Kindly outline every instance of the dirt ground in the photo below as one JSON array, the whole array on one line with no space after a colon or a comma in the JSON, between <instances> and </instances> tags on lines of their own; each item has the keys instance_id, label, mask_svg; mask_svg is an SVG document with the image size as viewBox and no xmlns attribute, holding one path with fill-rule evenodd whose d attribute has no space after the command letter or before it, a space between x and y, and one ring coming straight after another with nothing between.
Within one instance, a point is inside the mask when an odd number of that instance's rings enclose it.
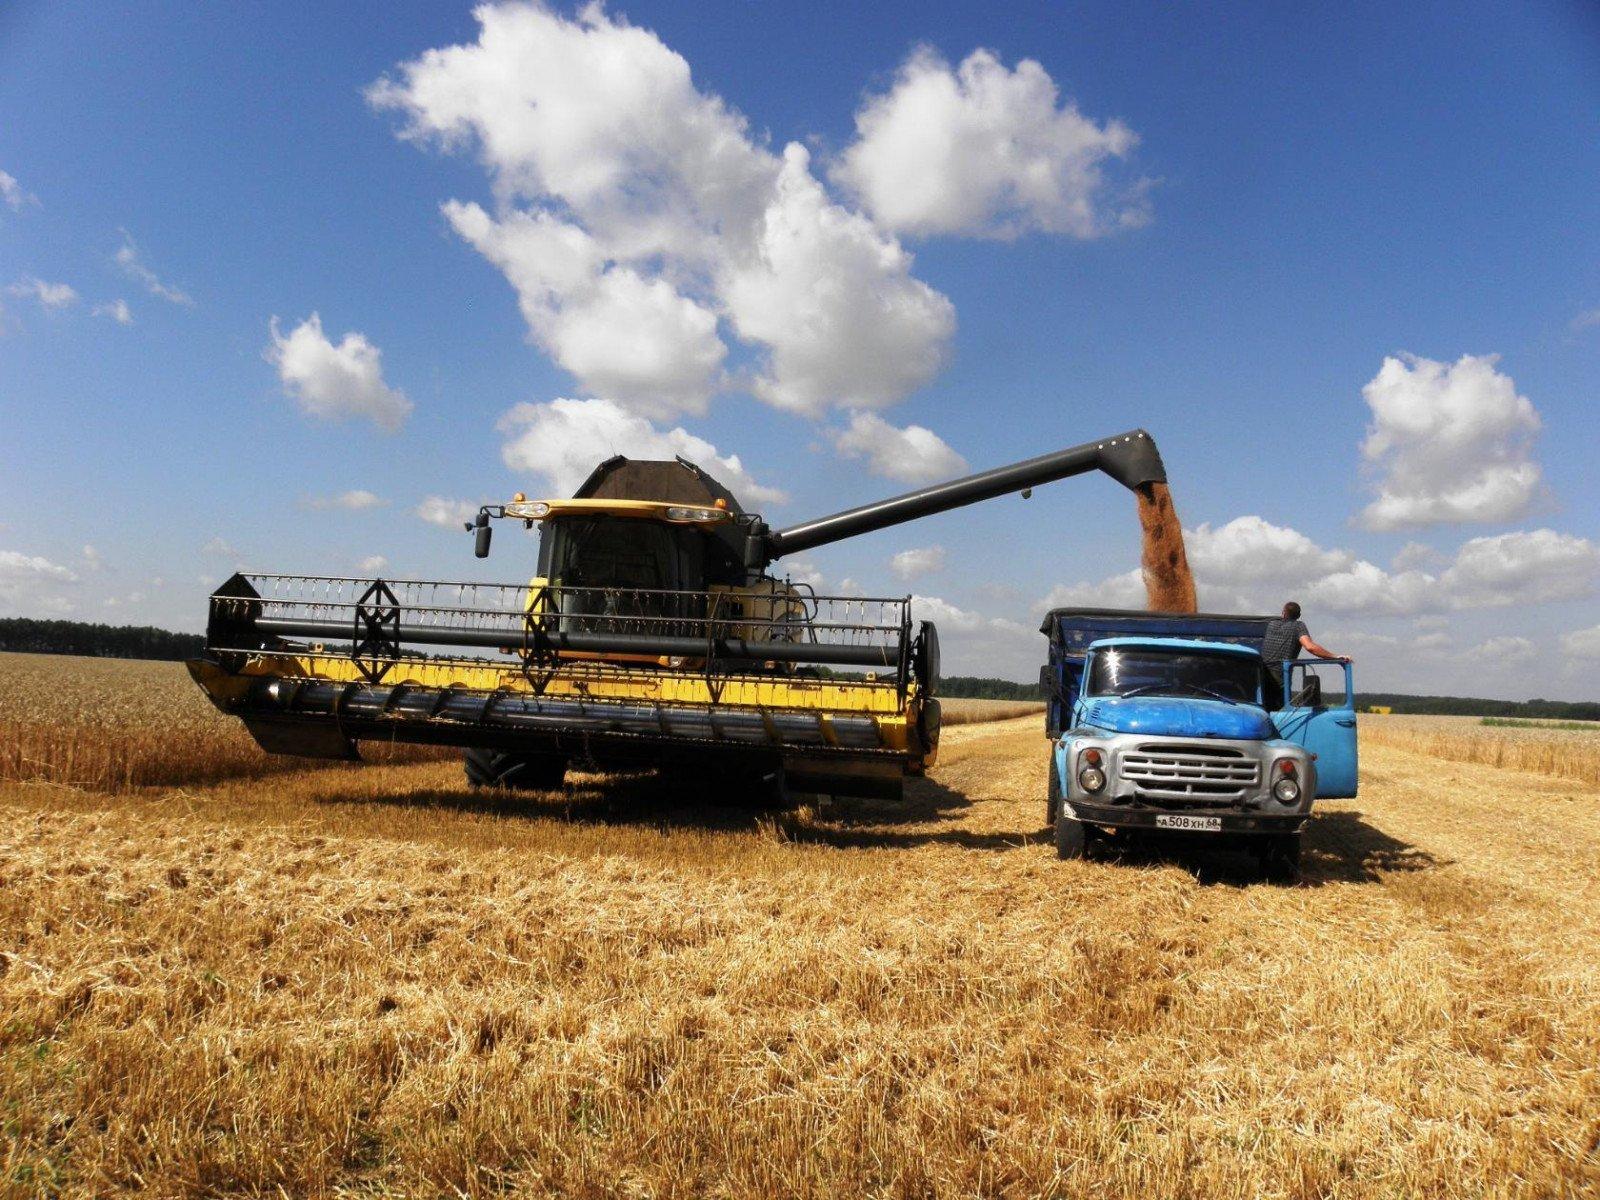
<instances>
[{"instance_id":1,"label":"dirt ground","mask_svg":"<svg viewBox=\"0 0 1600 1200\"><path fill-rule=\"evenodd\" d=\"M866 803L779 813L723 803L652 780L575 779L563 793L505 805L465 791L454 764L396 765L105 795L37 783L0 784L0 1190L7 1194L319 1195L846 1196L1577 1196L1600 1185L1600 788L1377 746L1365 751L1361 799L1320 806L1299 887L1260 883L1252 859L1194 839L1085 863L1056 861L1043 829L1045 743L1037 717L948 730L941 765L898 809Z\"/></svg>"}]
</instances>

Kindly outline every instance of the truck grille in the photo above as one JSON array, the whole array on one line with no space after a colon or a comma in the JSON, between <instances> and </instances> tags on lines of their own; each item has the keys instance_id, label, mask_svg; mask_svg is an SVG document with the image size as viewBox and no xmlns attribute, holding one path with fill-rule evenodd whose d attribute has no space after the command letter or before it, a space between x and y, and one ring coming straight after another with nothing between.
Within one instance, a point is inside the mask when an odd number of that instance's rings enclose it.
<instances>
[{"instance_id":1,"label":"truck grille","mask_svg":"<svg viewBox=\"0 0 1600 1200\"><path fill-rule=\"evenodd\" d=\"M1121 758L1121 775L1142 799L1182 802L1197 805L1226 805L1238 803L1260 786L1260 762L1235 748L1147 743L1123 754Z\"/></svg>"}]
</instances>

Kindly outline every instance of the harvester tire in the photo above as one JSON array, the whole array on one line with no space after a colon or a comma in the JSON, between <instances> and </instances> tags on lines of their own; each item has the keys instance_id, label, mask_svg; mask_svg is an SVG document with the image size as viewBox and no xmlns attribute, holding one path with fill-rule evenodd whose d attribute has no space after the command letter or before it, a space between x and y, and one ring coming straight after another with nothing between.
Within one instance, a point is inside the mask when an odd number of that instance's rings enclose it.
<instances>
[{"instance_id":1,"label":"harvester tire","mask_svg":"<svg viewBox=\"0 0 1600 1200\"><path fill-rule=\"evenodd\" d=\"M504 788L518 790L554 790L562 787L567 765L566 759L558 755L522 755L489 749L473 748L466 751L464 757L465 776L470 786L478 788Z\"/></svg>"},{"instance_id":2,"label":"harvester tire","mask_svg":"<svg viewBox=\"0 0 1600 1200\"><path fill-rule=\"evenodd\" d=\"M1087 826L1069 816L1061 815L1055 820L1055 842L1058 858L1065 860L1085 860L1089 855Z\"/></svg>"}]
</instances>

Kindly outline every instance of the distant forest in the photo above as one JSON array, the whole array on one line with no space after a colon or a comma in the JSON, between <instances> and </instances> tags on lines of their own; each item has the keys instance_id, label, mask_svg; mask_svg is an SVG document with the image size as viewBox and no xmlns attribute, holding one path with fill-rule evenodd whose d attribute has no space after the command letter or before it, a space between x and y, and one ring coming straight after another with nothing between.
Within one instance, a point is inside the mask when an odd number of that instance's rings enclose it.
<instances>
[{"instance_id":1,"label":"distant forest","mask_svg":"<svg viewBox=\"0 0 1600 1200\"><path fill-rule=\"evenodd\" d=\"M181 660L198 655L204 645L201 635L176 633L148 626L114 626L62 620L0 618L0 652L48 653L119 658ZM1535 699L1523 702L1447 696L1423 696L1382 693L1357 693L1357 707L1386 706L1398 714L1455 715L1600 721L1600 702L1572 702ZM990 677L946 676L939 681L939 694L954 698L1043 700L1043 692L1037 682L1024 683ZM824 676L847 677L842 673L820 670Z\"/></svg>"},{"instance_id":2,"label":"distant forest","mask_svg":"<svg viewBox=\"0 0 1600 1200\"><path fill-rule=\"evenodd\" d=\"M198 655L205 640L200 635L176 633L149 626L115 626L63 620L40 620L24 618L0 618L0 651L42 653L137 659L181 660Z\"/></svg>"}]
</instances>

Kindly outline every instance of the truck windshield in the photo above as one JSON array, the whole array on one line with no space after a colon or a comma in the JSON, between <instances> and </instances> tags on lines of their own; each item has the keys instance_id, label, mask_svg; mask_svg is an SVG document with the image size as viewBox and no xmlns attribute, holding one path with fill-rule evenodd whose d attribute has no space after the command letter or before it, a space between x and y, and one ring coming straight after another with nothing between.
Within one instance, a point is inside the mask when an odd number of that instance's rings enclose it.
<instances>
[{"instance_id":1,"label":"truck windshield","mask_svg":"<svg viewBox=\"0 0 1600 1200\"><path fill-rule=\"evenodd\" d=\"M1122 647L1095 651L1091 657L1088 693L1095 696L1126 696L1134 693L1208 696L1235 701L1256 702L1259 692L1261 669L1259 661L1240 656L1189 651L1165 651L1152 648Z\"/></svg>"}]
</instances>

